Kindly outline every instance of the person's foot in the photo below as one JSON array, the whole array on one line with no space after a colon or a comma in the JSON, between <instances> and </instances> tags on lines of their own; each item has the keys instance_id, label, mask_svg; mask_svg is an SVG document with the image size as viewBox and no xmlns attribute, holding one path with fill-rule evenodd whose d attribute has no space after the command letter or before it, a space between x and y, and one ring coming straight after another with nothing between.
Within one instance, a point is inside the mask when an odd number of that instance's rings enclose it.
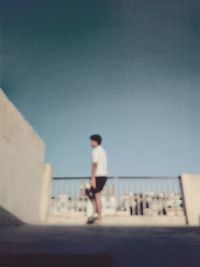
<instances>
[{"instance_id":1,"label":"person's foot","mask_svg":"<svg viewBox=\"0 0 200 267\"><path fill-rule=\"evenodd\" d=\"M95 212L93 216L94 219L97 219L99 216L97 212Z\"/></svg>"},{"instance_id":2,"label":"person's foot","mask_svg":"<svg viewBox=\"0 0 200 267\"><path fill-rule=\"evenodd\" d=\"M86 223L89 224L93 224L95 221L94 217L89 217Z\"/></svg>"},{"instance_id":3,"label":"person's foot","mask_svg":"<svg viewBox=\"0 0 200 267\"><path fill-rule=\"evenodd\" d=\"M97 216L99 217L95 218L95 223L98 224L102 222L102 220L101 216Z\"/></svg>"}]
</instances>

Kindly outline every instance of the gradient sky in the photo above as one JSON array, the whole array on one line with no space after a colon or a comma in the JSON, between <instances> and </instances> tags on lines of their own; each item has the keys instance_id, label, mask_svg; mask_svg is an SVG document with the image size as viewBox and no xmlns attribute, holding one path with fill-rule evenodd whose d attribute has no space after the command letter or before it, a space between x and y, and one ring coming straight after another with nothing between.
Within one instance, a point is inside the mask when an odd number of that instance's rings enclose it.
<instances>
[{"instance_id":1,"label":"gradient sky","mask_svg":"<svg viewBox=\"0 0 200 267\"><path fill-rule=\"evenodd\" d=\"M90 172L90 157L89 134L100 133L103 137L103 144L107 151L109 160L109 174L131 176L178 175L183 172L199 173L200 165L200 49L200 14L199 1L191 0L131 0L115 0L55 1L36 1L24 0L12 1L1 1L1 39L1 85L3 90L31 124L46 143L46 161L52 163L55 176L88 176Z\"/></svg>"}]
</instances>

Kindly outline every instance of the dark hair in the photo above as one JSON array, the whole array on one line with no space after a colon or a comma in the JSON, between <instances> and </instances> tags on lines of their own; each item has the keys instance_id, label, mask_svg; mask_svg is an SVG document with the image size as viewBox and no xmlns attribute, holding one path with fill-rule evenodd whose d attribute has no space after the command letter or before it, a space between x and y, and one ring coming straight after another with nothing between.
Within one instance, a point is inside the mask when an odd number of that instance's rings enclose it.
<instances>
[{"instance_id":1,"label":"dark hair","mask_svg":"<svg viewBox=\"0 0 200 267\"><path fill-rule=\"evenodd\" d=\"M94 134L90 136L90 139L94 141L95 141L100 145L102 141L102 137L98 134Z\"/></svg>"}]
</instances>

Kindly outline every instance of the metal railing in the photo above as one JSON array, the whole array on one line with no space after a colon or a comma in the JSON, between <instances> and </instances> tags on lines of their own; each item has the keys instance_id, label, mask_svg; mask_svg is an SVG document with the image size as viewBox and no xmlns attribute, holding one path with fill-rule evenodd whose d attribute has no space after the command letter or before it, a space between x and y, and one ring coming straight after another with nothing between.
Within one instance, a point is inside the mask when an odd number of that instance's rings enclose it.
<instances>
[{"instance_id":1,"label":"metal railing","mask_svg":"<svg viewBox=\"0 0 200 267\"><path fill-rule=\"evenodd\" d=\"M132 215L133 216L143 215L148 216L157 216L162 215L175 216L184 215L184 210L181 186L179 177L109 177L101 196L102 200L104 214ZM72 178L68 177L54 177L52 181L52 189L50 198L49 213L51 215L66 215L73 214L86 215L91 207L91 203L85 193L86 189L89 185L89 177L76 177Z\"/></svg>"}]
</instances>

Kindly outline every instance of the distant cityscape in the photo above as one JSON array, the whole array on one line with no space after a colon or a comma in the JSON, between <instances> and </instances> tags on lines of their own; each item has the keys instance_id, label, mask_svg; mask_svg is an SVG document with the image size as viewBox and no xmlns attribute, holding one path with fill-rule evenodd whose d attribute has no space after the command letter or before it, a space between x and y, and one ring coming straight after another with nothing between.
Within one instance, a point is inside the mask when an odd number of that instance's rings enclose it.
<instances>
[{"instance_id":1,"label":"distant cityscape","mask_svg":"<svg viewBox=\"0 0 200 267\"><path fill-rule=\"evenodd\" d=\"M131 191L120 194L119 193L115 184L109 184L105 186L102 196L103 214L114 214L134 216L157 216L161 215L168 216L180 216L184 214L183 202L181 193L177 192L159 192L149 191L145 192L137 193ZM88 204L90 201L86 193L87 188L90 186L88 183L81 183L79 186L79 193L74 197L70 196L65 193L61 193L56 196L52 196L50 200L49 213L52 215L67 215L71 213L75 213L85 215L87 214Z\"/></svg>"}]
</instances>

